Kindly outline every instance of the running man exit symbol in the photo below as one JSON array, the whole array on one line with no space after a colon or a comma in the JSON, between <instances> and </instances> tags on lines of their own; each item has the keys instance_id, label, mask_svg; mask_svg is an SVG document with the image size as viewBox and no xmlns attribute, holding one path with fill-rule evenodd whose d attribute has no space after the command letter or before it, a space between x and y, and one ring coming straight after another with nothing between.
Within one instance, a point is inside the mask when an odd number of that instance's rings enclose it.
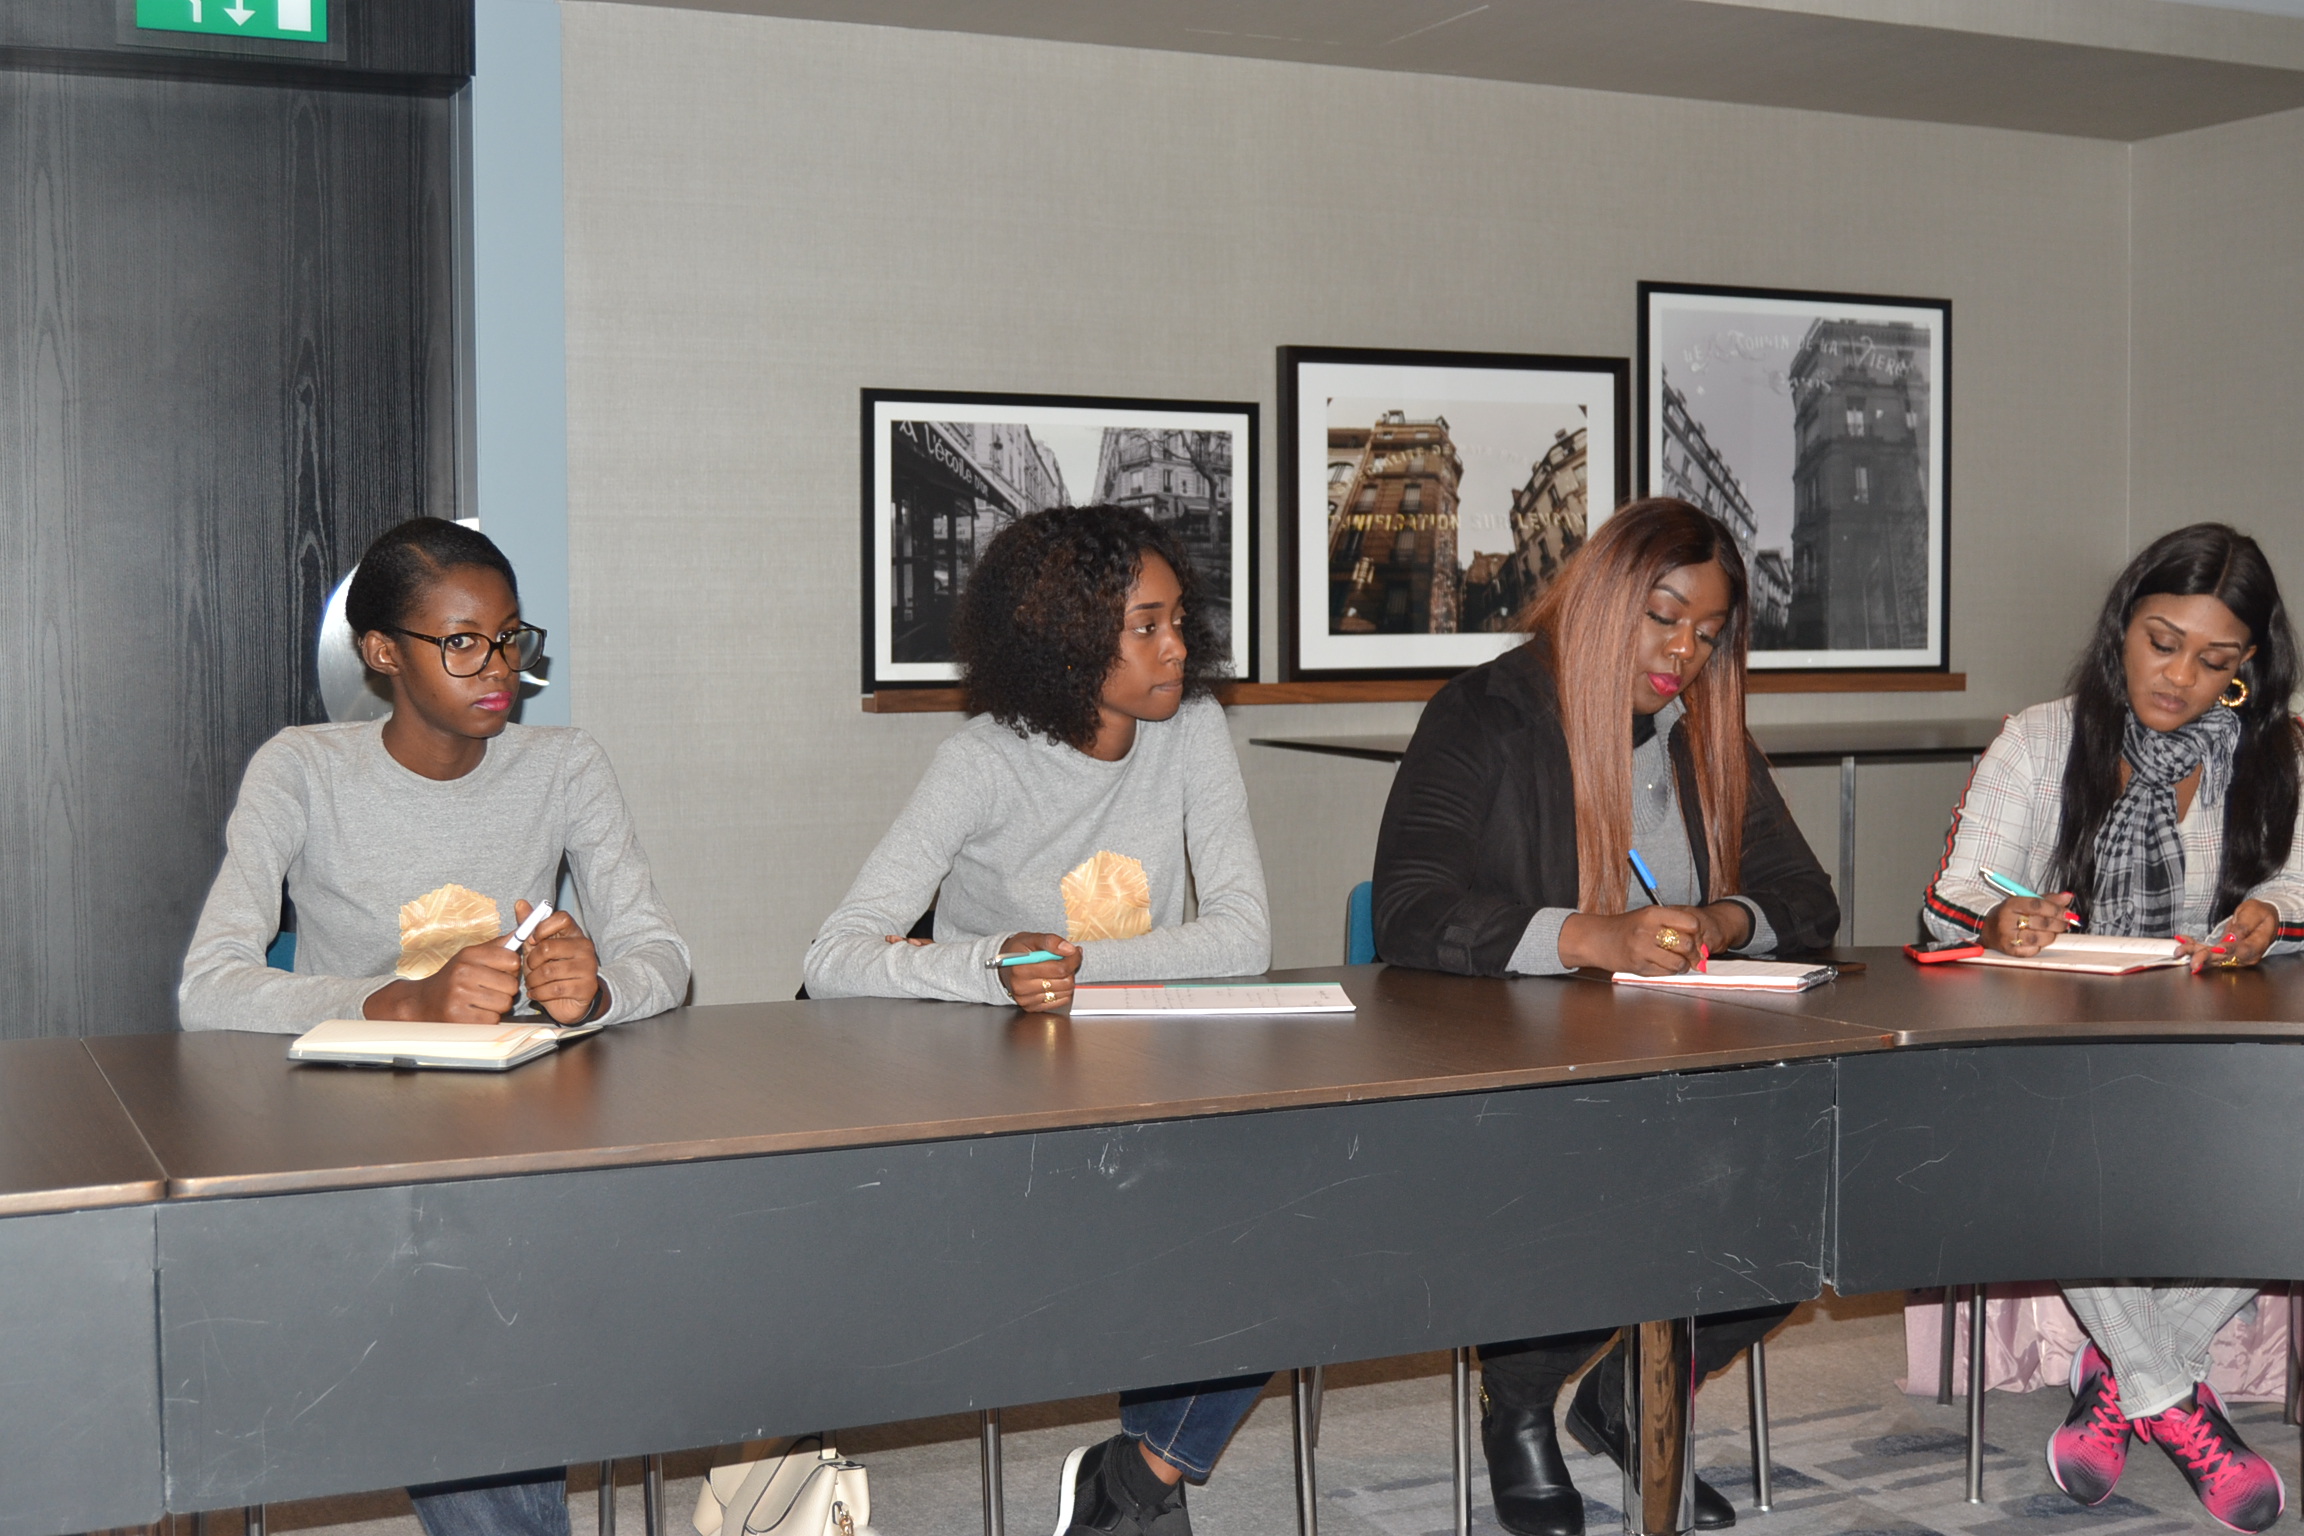
<instances>
[{"instance_id":1,"label":"running man exit symbol","mask_svg":"<svg viewBox=\"0 0 2304 1536\"><path fill-rule=\"evenodd\" d=\"M327 0L136 0L136 26L142 30L174 31L315 42L327 41Z\"/></svg>"}]
</instances>

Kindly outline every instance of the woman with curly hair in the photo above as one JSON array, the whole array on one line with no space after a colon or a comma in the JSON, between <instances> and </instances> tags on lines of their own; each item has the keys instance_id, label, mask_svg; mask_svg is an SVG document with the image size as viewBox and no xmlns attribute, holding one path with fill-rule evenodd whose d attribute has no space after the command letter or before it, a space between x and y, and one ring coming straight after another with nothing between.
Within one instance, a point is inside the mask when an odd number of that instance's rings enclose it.
<instances>
[{"instance_id":1,"label":"woman with curly hair","mask_svg":"<svg viewBox=\"0 0 2304 1536\"><path fill-rule=\"evenodd\" d=\"M1231 741L1208 685L1219 654L1183 547L1172 533L1134 509L1103 506L1044 510L1006 527L982 554L954 625L973 719L942 745L914 794L808 950L804 970L809 996L932 997L1063 1012L1075 983L1257 974L1269 966L1270 926L1262 866ZM1256 1376L1123 1393L1119 1436L1070 1453L1060 1489L1059 1536L1189 1536L1182 1479L1203 1480L1269 1377ZM1043 950L1057 959L1001 968L997 957ZM933 901L933 939L905 939ZM1198 916L1185 920L1187 890L1197 898Z\"/></svg>"}]
</instances>

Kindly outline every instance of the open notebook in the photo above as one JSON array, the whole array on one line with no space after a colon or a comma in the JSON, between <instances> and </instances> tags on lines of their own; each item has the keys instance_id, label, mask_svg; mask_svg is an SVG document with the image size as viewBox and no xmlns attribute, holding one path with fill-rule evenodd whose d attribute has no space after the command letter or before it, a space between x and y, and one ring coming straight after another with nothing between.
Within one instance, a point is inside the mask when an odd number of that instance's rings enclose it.
<instances>
[{"instance_id":1,"label":"open notebook","mask_svg":"<svg viewBox=\"0 0 2304 1536\"><path fill-rule=\"evenodd\" d=\"M1611 980L1622 984L1673 987L1798 992L1834 979L1837 973L1831 965L1794 962L1713 959L1704 971L1655 976L1626 972L1614 972Z\"/></svg>"},{"instance_id":2,"label":"open notebook","mask_svg":"<svg viewBox=\"0 0 2304 1536\"><path fill-rule=\"evenodd\" d=\"M400 1023L364 1020L330 1020L314 1027L291 1043L287 1055L295 1061L390 1067L504 1071L555 1050L564 1043L597 1033L601 1024L558 1026L547 1020L515 1020L496 1025L437 1023Z\"/></svg>"},{"instance_id":3,"label":"open notebook","mask_svg":"<svg viewBox=\"0 0 2304 1536\"><path fill-rule=\"evenodd\" d=\"M2186 963L2182 948L2174 939L2110 936L2063 933L2031 957L2018 957L1987 949L1962 958L1958 963L2116 975Z\"/></svg>"},{"instance_id":4,"label":"open notebook","mask_svg":"<svg viewBox=\"0 0 2304 1536\"><path fill-rule=\"evenodd\" d=\"M1139 983L1076 985L1071 1011L1074 1017L1166 1015L1263 1015L1355 1012L1355 1005L1342 986L1330 983Z\"/></svg>"}]
</instances>

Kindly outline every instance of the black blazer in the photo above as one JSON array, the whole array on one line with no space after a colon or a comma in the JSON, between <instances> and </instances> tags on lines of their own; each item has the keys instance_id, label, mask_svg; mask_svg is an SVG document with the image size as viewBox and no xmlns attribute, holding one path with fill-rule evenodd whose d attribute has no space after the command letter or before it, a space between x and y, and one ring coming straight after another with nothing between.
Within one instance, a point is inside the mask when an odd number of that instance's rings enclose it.
<instances>
[{"instance_id":1,"label":"black blazer","mask_svg":"<svg viewBox=\"0 0 2304 1536\"><path fill-rule=\"evenodd\" d=\"M1544 639L1538 638L1453 680L1428 704L1400 767L1386 807L1376 852L1373 900L1377 952L1388 962L1463 974L1500 976L1538 908L1575 908L1579 898L1575 790ZM1747 737L1750 780L1739 891L1763 910L1784 954L1829 946L1841 921L1830 882L1785 807L1765 759ZM1699 890L1710 892L1710 871L1685 722L1674 727L1668 743Z\"/></svg>"}]
</instances>

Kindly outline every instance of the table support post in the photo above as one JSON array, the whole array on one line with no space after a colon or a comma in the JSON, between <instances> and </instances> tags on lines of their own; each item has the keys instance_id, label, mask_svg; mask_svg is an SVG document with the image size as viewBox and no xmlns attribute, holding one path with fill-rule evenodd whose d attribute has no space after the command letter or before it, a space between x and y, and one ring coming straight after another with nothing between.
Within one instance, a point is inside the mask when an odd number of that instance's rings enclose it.
<instances>
[{"instance_id":1,"label":"table support post","mask_svg":"<svg viewBox=\"0 0 2304 1536\"><path fill-rule=\"evenodd\" d=\"M644 1523L646 1536L664 1536L665 1527L664 1510L664 1461L662 1455L648 1455L644 1461L643 1491L644 1495Z\"/></svg>"},{"instance_id":2,"label":"table support post","mask_svg":"<svg viewBox=\"0 0 2304 1536\"><path fill-rule=\"evenodd\" d=\"M980 1452L983 1510L983 1529L986 1536L1004 1536L1004 1477L1002 1463L1002 1425L1000 1409L984 1409L980 1416Z\"/></svg>"},{"instance_id":3,"label":"table support post","mask_svg":"<svg viewBox=\"0 0 2304 1536\"><path fill-rule=\"evenodd\" d=\"M1471 1417L1470 1348L1460 1347L1453 1352L1451 1384L1451 1404L1454 1536L1470 1536L1470 1457Z\"/></svg>"},{"instance_id":4,"label":"table support post","mask_svg":"<svg viewBox=\"0 0 2304 1536\"><path fill-rule=\"evenodd\" d=\"M1755 1491L1754 1509L1758 1512L1769 1512L1772 1508L1772 1464L1769 1430L1765 1340L1753 1342L1747 1353L1748 1397L1752 1463Z\"/></svg>"},{"instance_id":5,"label":"table support post","mask_svg":"<svg viewBox=\"0 0 2304 1536\"><path fill-rule=\"evenodd\" d=\"M1969 1304L1968 1415L1968 1435L1966 1473L1966 1502L1977 1505L1983 1502L1984 1387L1986 1286L1980 1282L1971 1288Z\"/></svg>"},{"instance_id":6,"label":"table support post","mask_svg":"<svg viewBox=\"0 0 2304 1536\"><path fill-rule=\"evenodd\" d=\"M1957 1286L1946 1285L1943 1292L1940 1323L1939 1379L1936 1401L1940 1405L1949 1406L1955 1401L1954 1376L1956 1358L1955 1337L1957 1329Z\"/></svg>"},{"instance_id":7,"label":"table support post","mask_svg":"<svg viewBox=\"0 0 2304 1536\"><path fill-rule=\"evenodd\" d=\"M243 1507L244 1536L265 1536L266 1528L266 1507L260 1504Z\"/></svg>"},{"instance_id":8,"label":"table support post","mask_svg":"<svg viewBox=\"0 0 2304 1536\"><path fill-rule=\"evenodd\" d=\"M1840 943L1852 947L1856 942L1856 906L1855 901L1857 757L1850 755L1842 757L1840 767L1840 834L1838 896L1841 913Z\"/></svg>"},{"instance_id":9,"label":"table support post","mask_svg":"<svg viewBox=\"0 0 2304 1536\"><path fill-rule=\"evenodd\" d=\"M597 1536L615 1536L616 1522L614 1460L604 1460L598 1464L597 1521Z\"/></svg>"},{"instance_id":10,"label":"table support post","mask_svg":"<svg viewBox=\"0 0 2304 1536\"><path fill-rule=\"evenodd\" d=\"M1324 1372L1320 1366L1295 1370L1293 1386L1293 1423L1296 1460L1296 1490L1300 1536L1318 1536L1316 1456Z\"/></svg>"},{"instance_id":11,"label":"table support post","mask_svg":"<svg viewBox=\"0 0 2304 1536\"><path fill-rule=\"evenodd\" d=\"M1678 1536L1694 1527L1688 1438L1695 1385L1692 1367L1694 1319L1683 1318L1632 1325L1624 1331L1627 1354L1625 1375L1626 1453L1623 1466L1624 1527L1628 1536Z\"/></svg>"}]
</instances>

